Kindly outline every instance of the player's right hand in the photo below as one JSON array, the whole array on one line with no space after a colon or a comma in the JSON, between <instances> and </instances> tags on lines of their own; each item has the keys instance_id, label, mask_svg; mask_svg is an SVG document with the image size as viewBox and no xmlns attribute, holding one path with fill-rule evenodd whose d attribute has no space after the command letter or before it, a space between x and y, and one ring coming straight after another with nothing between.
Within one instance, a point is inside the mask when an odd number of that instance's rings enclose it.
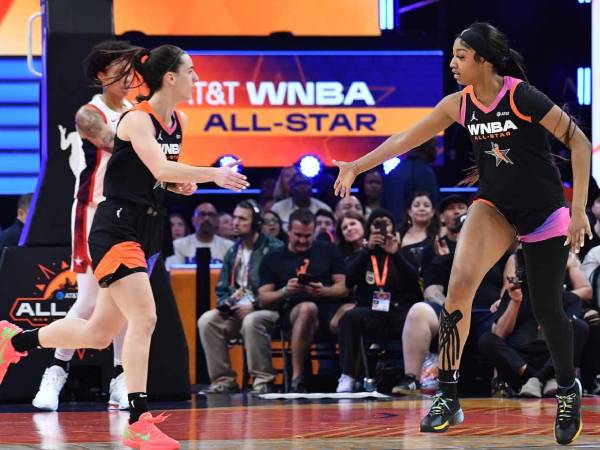
<instances>
[{"instance_id":1,"label":"player's right hand","mask_svg":"<svg viewBox=\"0 0 600 450\"><path fill-rule=\"evenodd\" d=\"M333 163L338 167L340 171L337 179L334 184L335 195L343 198L349 196L351 191L351 187L357 175L356 170L356 164L353 162L349 162L339 161L333 160Z\"/></svg>"},{"instance_id":2,"label":"player's right hand","mask_svg":"<svg viewBox=\"0 0 600 450\"><path fill-rule=\"evenodd\" d=\"M217 169L216 170L216 174L214 179L214 183L221 187L235 191L240 191L249 187L246 176L233 170L233 168L241 163L241 160L237 160L228 163Z\"/></svg>"}]
</instances>

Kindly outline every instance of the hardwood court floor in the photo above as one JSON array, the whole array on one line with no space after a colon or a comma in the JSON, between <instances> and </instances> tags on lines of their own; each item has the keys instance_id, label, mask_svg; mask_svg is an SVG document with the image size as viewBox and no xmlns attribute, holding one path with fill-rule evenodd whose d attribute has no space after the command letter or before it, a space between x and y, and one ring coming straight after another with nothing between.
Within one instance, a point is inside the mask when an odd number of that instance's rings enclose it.
<instances>
[{"instance_id":1,"label":"hardwood court floor","mask_svg":"<svg viewBox=\"0 0 600 450\"><path fill-rule=\"evenodd\" d=\"M154 410L168 409L171 416L161 427L168 434L181 441L183 449L253 449L265 450L286 449L549 449L565 448L554 443L552 430L556 402L552 399L542 400L467 399L463 401L466 419L463 424L444 434L423 434L418 432L418 422L429 406L429 400L399 400L315 402L297 401L263 401L239 395L233 396L211 395L206 398L199 396L189 403L152 404ZM122 449L119 439L128 417L128 413L100 410L100 406L65 405L61 413L32 412L32 408L5 405L0 408L0 449ZM572 447L600 449L600 398L585 398L584 403L584 432Z\"/></svg>"}]
</instances>

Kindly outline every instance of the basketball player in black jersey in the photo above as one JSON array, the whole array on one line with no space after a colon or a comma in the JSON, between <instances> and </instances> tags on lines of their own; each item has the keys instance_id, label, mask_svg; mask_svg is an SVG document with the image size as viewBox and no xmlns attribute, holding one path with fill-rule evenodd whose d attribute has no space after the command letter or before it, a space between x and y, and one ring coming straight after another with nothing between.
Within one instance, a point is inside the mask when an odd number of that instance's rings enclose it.
<instances>
[{"instance_id":1,"label":"basketball player in black jersey","mask_svg":"<svg viewBox=\"0 0 600 450\"><path fill-rule=\"evenodd\" d=\"M160 250L164 216L163 198L166 189L185 195L191 195L199 182L214 182L219 186L238 191L248 186L245 176L232 170L239 160L220 168L194 167L177 162L187 118L175 109L176 104L191 99L194 83L198 80L190 56L178 47L164 45L150 51L138 48L120 52L126 62L115 78L116 82L130 75L134 69L143 79L149 91L148 95L139 97L140 104L122 115L116 133L113 153L108 163L105 179L104 195L107 199L98 206L89 237L89 245L94 273L101 287L96 306L90 319L61 319L43 328L25 332L6 321L0 321L0 383L9 365L36 348L106 348L117 333L127 323L122 359L129 399L130 417L122 442L131 448L176 449L180 447L178 442L162 433L155 424L165 420L165 416L154 417L148 412L146 388L150 341L156 321L155 305L147 271L146 259Z\"/></svg>"},{"instance_id":2,"label":"basketball player in black jersey","mask_svg":"<svg viewBox=\"0 0 600 450\"><path fill-rule=\"evenodd\" d=\"M471 206L458 241L446 299L441 314L439 340L439 381L441 392L435 396L429 413L421 422L422 432L442 432L463 421L457 390L458 371L462 350L468 334L473 297L484 275L509 248L517 236L522 240L533 310L542 328L554 362L558 383L555 437L559 444L571 443L581 431L581 385L574 375L572 327L562 308L562 287L569 248L576 253L591 233L585 210L592 145L572 119L542 93L527 83L520 54L510 48L504 35L488 23L474 23L455 38L450 66L455 78L466 89L443 98L429 115L406 130L392 136L373 151L353 162L334 162L341 169L334 186L336 194L347 197L356 176L395 156L418 146L455 122L463 124L471 136L480 184L478 196ZM561 179L551 157L547 130L572 150L574 192L570 216L563 196Z\"/></svg>"}]
</instances>

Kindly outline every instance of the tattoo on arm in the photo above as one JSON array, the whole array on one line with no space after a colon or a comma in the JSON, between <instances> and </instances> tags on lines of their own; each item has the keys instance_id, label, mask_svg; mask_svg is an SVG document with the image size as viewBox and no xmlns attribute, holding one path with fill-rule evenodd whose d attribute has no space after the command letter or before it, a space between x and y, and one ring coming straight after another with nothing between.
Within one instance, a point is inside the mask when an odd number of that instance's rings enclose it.
<instances>
[{"instance_id":1,"label":"tattoo on arm","mask_svg":"<svg viewBox=\"0 0 600 450\"><path fill-rule=\"evenodd\" d=\"M100 148L111 152L114 144L114 134L110 128L108 127L99 113L89 108L84 108L80 109L76 116L76 122L77 128L82 137L91 141Z\"/></svg>"}]
</instances>

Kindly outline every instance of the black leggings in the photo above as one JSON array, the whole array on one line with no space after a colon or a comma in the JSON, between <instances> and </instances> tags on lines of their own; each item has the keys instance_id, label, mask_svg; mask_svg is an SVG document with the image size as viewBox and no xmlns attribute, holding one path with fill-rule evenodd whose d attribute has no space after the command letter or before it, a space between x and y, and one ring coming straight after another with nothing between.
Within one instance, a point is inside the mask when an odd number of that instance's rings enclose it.
<instances>
[{"instance_id":1,"label":"black leggings","mask_svg":"<svg viewBox=\"0 0 600 450\"><path fill-rule=\"evenodd\" d=\"M569 248L564 246L566 237L562 236L534 243L523 243L523 252L524 256L531 303L535 318L541 327L553 361L558 384L563 387L570 386L574 379L573 348L573 328L563 308L562 294Z\"/></svg>"}]
</instances>

